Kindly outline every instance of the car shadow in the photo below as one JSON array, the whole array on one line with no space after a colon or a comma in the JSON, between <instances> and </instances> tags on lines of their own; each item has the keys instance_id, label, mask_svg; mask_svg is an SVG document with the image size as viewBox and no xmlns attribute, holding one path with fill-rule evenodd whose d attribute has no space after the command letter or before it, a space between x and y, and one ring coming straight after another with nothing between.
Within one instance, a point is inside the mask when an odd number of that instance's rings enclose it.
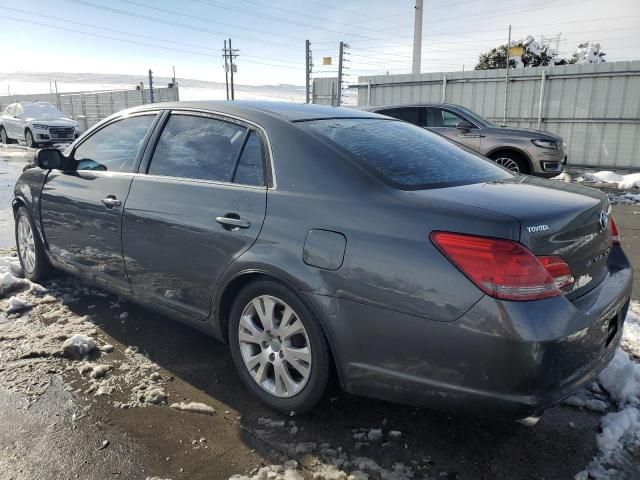
<instances>
[{"instance_id":1,"label":"car shadow","mask_svg":"<svg viewBox=\"0 0 640 480\"><path fill-rule=\"evenodd\" d=\"M349 395L332 385L328 394L310 413L291 417L276 413L263 405L244 388L236 372L227 346L194 329L129 302L119 301L120 309L111 308L117 297L84 297L68 307L77 314L91 316L93 322L105 333L123 347L135 345L153 361L169 373L176 380L168 387L169 401L200 401L212 406L235 423L242 441L268 462L279 463L290 456L297 445L310 442L334 449L340 448L351 457L370 457L386 468L399 461L425 474L447 478L571 478L588 464L595 453L595 437L599 423L599 415L565 406L550 409L533 429L514 422L471 416L456 415ZM353 436L371 429L382 429L383 437L379 440L363 442ZM286 422L283 426L272 426L260 418ZM389 431L400 431L400 436L390 440ZM129 314L122 320L119 314L125 311ZM294 424L298 433L291 433Z\"/></svg>"}]
</instances>

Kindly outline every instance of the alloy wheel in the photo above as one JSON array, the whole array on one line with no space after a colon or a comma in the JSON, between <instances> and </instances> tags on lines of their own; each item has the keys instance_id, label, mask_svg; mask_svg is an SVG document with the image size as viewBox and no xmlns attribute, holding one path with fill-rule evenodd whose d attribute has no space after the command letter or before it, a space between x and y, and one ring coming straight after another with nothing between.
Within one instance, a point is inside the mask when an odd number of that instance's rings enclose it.
<instances>
[{"instance_id":1,"label":"alloy wheel","mask_svg":"<svg viewBox=\"0 0 640 480\"><path fill-rule=\"evenodd\" d=\"M8 143L8 138L6 132L4 128L0 128L0 139L1 143L6 144Z\"/></svg>"},{"instance_id":2,"label":"alloy wheel","mask_svg":"<svg viewBox=\"0 0 640 480\"><path fill-rule=\"evenodd\" d=\"M35 252L35 243L32 228L27 218L23 215L21 215L18 220L17 231L18 248L23 267L28 273L32 273L34 270L36 261Z\"/></svg>"},{"instance_id":3,"label":"alloy wheel","mask_svg":"<svg viewBox=\"0 0 640 480\"><path fill-rule=\"evenodd\" d=\"M262 388L276 397L283 398L294 396L302 390L309 380L312 364L311 346L307 332L302 322L294 310L285 301L269 295L263 295L255 298L248 303L242 312L238 328L238 340L243 361L253 380Z\"/></svg>"},{"instance_id":4,"label":"alloy wheel","mask_svg":"<svg viewBox=\"0 0 640 480\"><path fill-rule=\"evenodd\" d=\"M495 162L496 163L516 173L520 173L520 169L516 161L510 158L506 157L501 157L494 160Z\"/></svg>"},{"instance_id":5,"label":"alloy wheel","mask_svg":"<svg viewBox=\"0 0 640 480\"><path fill-rule=\"evenodd\" d=\"M29 131L27 131L25 135L26 145L30 148L32 148L34 145L34 141L32 133Z\"/></svg>"}]
</instances>

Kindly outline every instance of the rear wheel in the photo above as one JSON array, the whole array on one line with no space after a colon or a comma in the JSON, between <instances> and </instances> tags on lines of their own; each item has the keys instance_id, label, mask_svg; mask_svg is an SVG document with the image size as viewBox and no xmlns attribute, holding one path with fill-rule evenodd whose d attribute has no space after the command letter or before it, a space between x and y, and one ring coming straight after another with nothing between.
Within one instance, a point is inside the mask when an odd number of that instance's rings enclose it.
<instances>
[{"instance_id":1,"label":"rear wheel","mask_svg":"<svg viewBox=\"0 0 640 480\"><path fill-rule=\"evenodd\" d=\"M329 350L324 334L308 307L296 295L280 283L269 280L260 280L245 287L236 298L230 314L229 337L233 360L243 382L261 400L275 410L286 413L294 412L301 413L309 410L322 398L327 386L329 375Z\"/></svg>"},{"instance_id":2,"label":"rear wheel","mask_svg":"<svg viewBox=\"0 0 640 480\"><path fill-rule=\"evenodd\" d=\"M35 282L43 279L51 272L52 268L48 260L42 243L34 227L33 223L29 214L25 207L21 205L16 214L15 229L16 243L18 251L18 255L25 278Z\"/></svg>"},{"instance_id":3,"label":"rear wheel","mask_svg":"<svg viewBox=\"0 0 640 480\"><path fill-rule=\"evenodd\" d=\"M491 155L490 157L494 162L515 173L524 174L529 174L530 172L529 166L527 161L520 155L514 152L510 152L498 152Z\"/></svg>"},{"instance_id":4,"label":"rear wheel","mask_svg":"<svg viewBox=\"0 0 640 480\"><path fill-rule=\"evenodd\" d=\"M14 143L14 141L8 137L6 131L4 127L0 126L0 142L4 144L9 144Z\"/></svg>"}]
</instances>

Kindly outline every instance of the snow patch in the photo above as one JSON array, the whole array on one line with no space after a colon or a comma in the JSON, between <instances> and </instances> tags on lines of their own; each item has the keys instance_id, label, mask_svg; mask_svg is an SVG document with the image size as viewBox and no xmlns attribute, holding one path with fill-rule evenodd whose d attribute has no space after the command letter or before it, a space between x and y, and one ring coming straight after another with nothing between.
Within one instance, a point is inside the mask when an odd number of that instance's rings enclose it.
<instances>
[{"instance_id":1,"label":"snow patch","mask_svg":"<svg viewBox=\"0 0 640 480\"><path fill-rule=\"evenodd\" d=\"M215 415L215 409L203 403L195 402L185 403L181 402L179 403L174 403L170 405L170 408L179 410L208 415Z\"/></svg>"},{"instance_id":2,"label":"snow patch","mask_svg":"<svg viewBox=\"0 0 640 480\"><path fill-rule=\"evenodd\" d=\"M97 348L95 341L89 336L80 334L76 334L64 341L62 348L63 353L65 357L73 359L80 359L86 356Z\"/></svg>"},{"instance_id":3,"label":"snow patch","mask_svg":"<svg viewBox=\"0 0 640 480\"><path fill-rule=\"evenodd\" d=\"M6 310L7 313L15 313L24 311L33 308L31 304L17 297L12 296L9 300Z\"/></svg>"}]
</instances>

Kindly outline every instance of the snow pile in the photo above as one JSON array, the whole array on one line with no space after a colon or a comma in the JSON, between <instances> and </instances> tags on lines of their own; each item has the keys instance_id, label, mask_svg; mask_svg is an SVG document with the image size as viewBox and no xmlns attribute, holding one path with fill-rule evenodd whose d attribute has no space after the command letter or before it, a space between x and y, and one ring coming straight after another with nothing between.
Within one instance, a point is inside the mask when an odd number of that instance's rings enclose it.
<instances>
[{"instance_id":1,"label":"snow pile","mask_svg":"<svg viewBox=\"0 0 640 480\"><path fill-rule=\"evenodd\" d=\"M17 297L11 296L6 307L6 313L15 313L30 309L32 306L31 304Z\"/></svg>"},{"instance_id":2,"label":"snow pile","mask_svg":"<svg viewBox=\"0 0 640 480\"><path fill-rule=\"evenodd\" d=\"M638 359L640 359L640 302L631 302L625 323L622 340L622 348Z\"/></svg>"},{"instance_id":3,"label":"snow pile","mask_svg":"<svg viewBox=\"0 0 640 480\"><path fill-rule=\"evenodd\" d=\"M619 405L634 404L640 402L640 364L633 362L629 354L618 348L610 364L602 371L598 378L601 385L609 394L612 399Z\"/></svg>"},{"instance_id":4,"label":"snow pile","mask_svg":"<svg viewBox=\"0 0 640 480\"><path fill-rule=\"evenodd\" d=\"M179 403L174 403L170 405L170 408L189 412L202 414L209 415L215 415L215 409L203 403L195 402L185 403L181 402Z\"/></svg>"},{"instance_id":5,"label":"snow pile","mask_svg":"<svg viewBox=\"0 0 640 480\"><path fill-rule=\"evenodd\" d=\"M624 190L629 190L635 188L640 188L640 173L633 173L624 175L616 173L612 171L599 171L597 172L585 172L582 176L583 180L599 183L612 183L617 184L618 188ZM561 179L560 175L555 179Z\"/></svg>"},{"instance_id":6,"label":"snow pile","mask_svg":"<svg viewBox=\"0 0 640 480\"><path fill-rule=\"evenodd\" d=\"M621 478L620 468L633 463L629 452L640 450L640 360L640 303L632 301L626 320L621 345L611 362L599 375L598 381L618 410L602 416L601 431L597 437L598 453L586 469L576 475L575 480L615 478Z\"/></svg>"},{"instance_id":7,"label":"snow pile","mask_svg":"<svg viewBox=\"0 0 640 480\"><path fill-rule=\"evenodd\" d=\"M89 336L80 334L76 334L64 341L62 348L63 353L65 357L73 359L80 359L86 356L92 352L97 348L95 341Z\"/></svg>"},{"instance_id":8,"label":"snow pile","mask_svg":"<svg viewBox=\"0 0 640 480\"><path fill-rule=\"evenodd\" d=\"M5 272L0 266L0 298L4 297L8 293L20 287L27 285L29 282L26 280L16 277L13 272L9 271L7 266Z\"/></svg>"}]
</instances>

